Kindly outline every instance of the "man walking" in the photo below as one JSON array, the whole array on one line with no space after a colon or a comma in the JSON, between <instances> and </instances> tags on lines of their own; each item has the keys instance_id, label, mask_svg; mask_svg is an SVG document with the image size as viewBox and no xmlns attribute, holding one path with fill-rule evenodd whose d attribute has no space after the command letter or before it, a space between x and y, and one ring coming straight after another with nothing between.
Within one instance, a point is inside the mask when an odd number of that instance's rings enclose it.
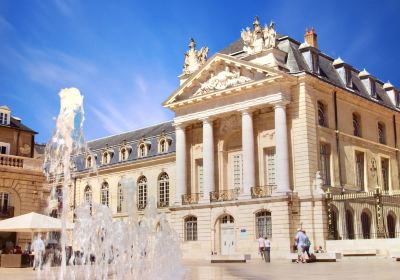
<instances>
[{"instance_id":1,"label":"man walking","mask_svg":"<svg viewBox=\"0 0 400 280\"><path fill-rule=\"evenodd\" d=\"M260 255L261 253L261 258L264 259L265 259L265 254L264 256L265 252L264 250L265 244L265 239L260 235L258 240L259 250Z\"/></svg>"},{"instance_id":2,"label":"man walking","mask_svg":"<svg viewBox=\"0 0 400 280\"><path fill-rule=\"evenodd\" d=\"M299 229L298 227L297 232L295 239L296 244L297 248L298 259L297 259L296 263L303 262L304 264L305 260L303 254L304 254L304 250L306 238L306 236L300 227Z\"/></svg>"},{"instance_id":3,"label":"man walking","mask_svg":"<svg viewBox=\"0 0 400 280\"><path fill-rule=\"evenodd\" d=\"M33 269L34 271L38 266L41 270L42 269L43 263L43 257L45 249L45 245L40 234L39 234L37 238L32 244L32 251L34 252L34 256Z\"/></svg>"},{"instance_id":4,"label":"man walking","mask_svg":"<svg viewBox=\"0 0 400 280\"><path fill-rule=\"evenodd\" d=\"M270 250L271 244L268 238L269 237L265 237L264 244L264 258L265 262L270 262Z\"/></svg>"}]
</instances>

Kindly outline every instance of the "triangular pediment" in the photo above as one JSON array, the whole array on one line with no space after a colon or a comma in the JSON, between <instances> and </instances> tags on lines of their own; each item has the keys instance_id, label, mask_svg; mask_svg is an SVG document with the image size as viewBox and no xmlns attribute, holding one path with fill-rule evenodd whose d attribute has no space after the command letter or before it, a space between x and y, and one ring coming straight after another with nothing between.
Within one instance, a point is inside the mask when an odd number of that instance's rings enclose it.
<instances>
[{"instance_id":1,"label":"triangular pediment","mask_svg":"<svg viewBox=\"0 0 400 280\"><path fill-rule=\"evenodd\" d=\"M259 85L261 81L265 81L281 75L280 71L274 69L249 62L237 59L227 55L217 53L206 62L200 69L195 72L162 104L167 107L174 107L174 105L185 101L190 102L203 97L211 98L214 94L219 94L223 92L230 92L239 90L244 87L250 87L257 84Z\"/></svg>"}]
</instances>

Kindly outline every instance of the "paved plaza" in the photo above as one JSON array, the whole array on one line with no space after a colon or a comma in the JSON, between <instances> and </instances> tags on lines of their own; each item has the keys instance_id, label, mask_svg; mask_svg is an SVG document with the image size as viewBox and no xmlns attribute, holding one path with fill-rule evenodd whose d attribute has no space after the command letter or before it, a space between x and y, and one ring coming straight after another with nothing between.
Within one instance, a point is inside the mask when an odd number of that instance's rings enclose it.
<instances>
[{"instance_id":1,"label":"paved plaza","mask_svg":"<svg viewBox=\"0 0 400 280\"><path fill-rule=\"evenodd\" d=\"M254 260L247 263L231 264L211 264L208 262L191 262L185 261L184 265L187 270L184 280L227 280L248 279L252 280L271 279L287 280L300 278L310 280L316 279L333 280L343 279L362 280L366 279L371 280L377 279L382 280L387 280L398 279L400 271L400 262L396 262L384 259L358 259L356 260L350 260L334 263L322 263L300 264L291 263L286 261L277 261L266 264L258 260ZM31 268L15 269L10 269L0 268L0 280L32 280L37 279L36 274Z\"/></svg>"}]
</instances>

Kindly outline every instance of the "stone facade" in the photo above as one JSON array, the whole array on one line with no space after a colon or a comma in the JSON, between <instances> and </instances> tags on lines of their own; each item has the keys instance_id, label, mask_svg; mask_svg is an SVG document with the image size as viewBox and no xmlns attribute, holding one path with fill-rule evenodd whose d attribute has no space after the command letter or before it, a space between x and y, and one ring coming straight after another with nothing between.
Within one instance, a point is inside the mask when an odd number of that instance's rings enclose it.
<instances>
[{"instance_id":1,"label":"stone facade","mask_svg":"<svg viewBox=\"0 0 400 280\"><path fill-rule=\"evenodd\" d=\"M180 76L181 86L162 104L176 113L173 121L137 131L92 141L88 145L97 156L98 178L82 164L76 183L70 190L75 198L73 207L85 201L85 187L90 186L90 201L101 202L101 186L107 182L107 201L117 219L127 215L119 210L118 183L124 175L138 179L146 177L147 198L153 196L160 202L161 174L168 174L169 200L167 205L159 205L159 212L165 212L182 240L183 255L187 258L204 258L214 254L250 254L257 257L257 240L259 232L270 237L273 257L285 257L290 250L298 227L306 230L314 246L325 245L328 238L328 223L325 193L328 187L333 193L371 192L378 186L388 193L399 191L398 131L399 107L397 90L367 75L368 85L365 75L341 61L335 61L318 50L315 30L306 33L306 42L302 44L286 36L276 36L273 23L270 27L273 41L256 49L252 38L265 42L257 19L254 29L246 29L246 44L239 40L207 60L195 72ZM133 148L126 161L118 160L122 146L128 144ZM104 163L101 159L105 149L112 149L112 162ZM161 139L170 139L168 149L160 152ZM400 223L400 214L395 210L396 228ZM354 216L357 220L365 207L360 207L360 212ZM142 143L147 150L141 155Z\"/></svg>"},{"instance_id":2,"label":"stone facade","mask_svg":"<svg viewBox=\"0 0 400 280\"><path fill-rule=\"evenodd\" d=\"M46 201L48 194L44 182L44 177L42 171L42 161L40 158L42 154L42 147L35 147L34 137L36 133L21 123L21 120L11 115L11 110L5 106L1 106L0 112L9 116L8 121L0 124L0 146L6 147L0 155L0 219L10 218L16 216L32 212L42 212L46 206ZM31 234L0 233L0 250L5 246L6 241L11 241L23 246L25 243L30 242Z\"/></svg>"}]
</instances>

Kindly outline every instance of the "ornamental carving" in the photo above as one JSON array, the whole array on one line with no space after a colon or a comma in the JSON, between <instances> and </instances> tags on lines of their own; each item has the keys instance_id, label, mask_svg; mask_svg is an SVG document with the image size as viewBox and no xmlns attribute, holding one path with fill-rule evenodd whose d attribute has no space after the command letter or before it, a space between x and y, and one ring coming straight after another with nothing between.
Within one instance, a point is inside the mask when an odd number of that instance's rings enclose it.
<instances>
[{"instance_id":1,"label":"ornamental carving","mask_svg":"<svg viewBox=\"0 0 400 280\"><path fill-rule=\"evenodd\" d=\"M183 74L191 74L197 70L206 62L208 53L208 47L203 47L199 50L200 51L196 50L196 44L193 37L188 45L189 49L185 54L183 69Z\"/></svg>"},{"instance_id":2,"label":"ornamental carving","mask_svg":"<svg viewBox=\"0 0 400 280\"><path fill-rule=\"evenodd\" d=\"M236 69L231 70L229 66L226 65L224 70L220 71L216 76L213 71L210 71L210 76L208 80L202 83L198 89L194 94L194 96L205 94L212 91L221 90L227 89L227 88L246 83L253 80L248 77L241 75L240 69L234 68Z\"/></svg>"},{"instance_id":3,"label":"ornamental carving","mask_svg":"<svg viewBox=\"0 0 400 280\"><path fill-rule=\"evenodd\" d=\"M31 152L31 146L27 144L23 144L25 145L21 147L19 147L20 154L25 155L29 155Z\"/></svg>"},{"instance_id":4,"label":"ornamental carving","mask_svg":"<svg viewBox=\"0 0 400 280\"><path fill-rule=\"evenodd\" d=\"M260 52L265 49L276 47L276 32L274 28L274 24L272 21L269 26L265 25L263 29L261 26L258 18L256 15L253 25L253 31L248 27L244 30L241 31L241 37L244 44L243 49L246 53L250 54L254 54Z\"/></svg>"},{"instance_id":5,"label":"ornamental carving","mask_svg":"<svg viewBox=\"0 0 400 280\"><path fill-rule=\"evenodd\" d=\"M241 124L241 119L239 115L233 115L225 119L221 120L220 131L221 134L225 134L228 132L239 129Z\"/></svg>"}]
</instances>

